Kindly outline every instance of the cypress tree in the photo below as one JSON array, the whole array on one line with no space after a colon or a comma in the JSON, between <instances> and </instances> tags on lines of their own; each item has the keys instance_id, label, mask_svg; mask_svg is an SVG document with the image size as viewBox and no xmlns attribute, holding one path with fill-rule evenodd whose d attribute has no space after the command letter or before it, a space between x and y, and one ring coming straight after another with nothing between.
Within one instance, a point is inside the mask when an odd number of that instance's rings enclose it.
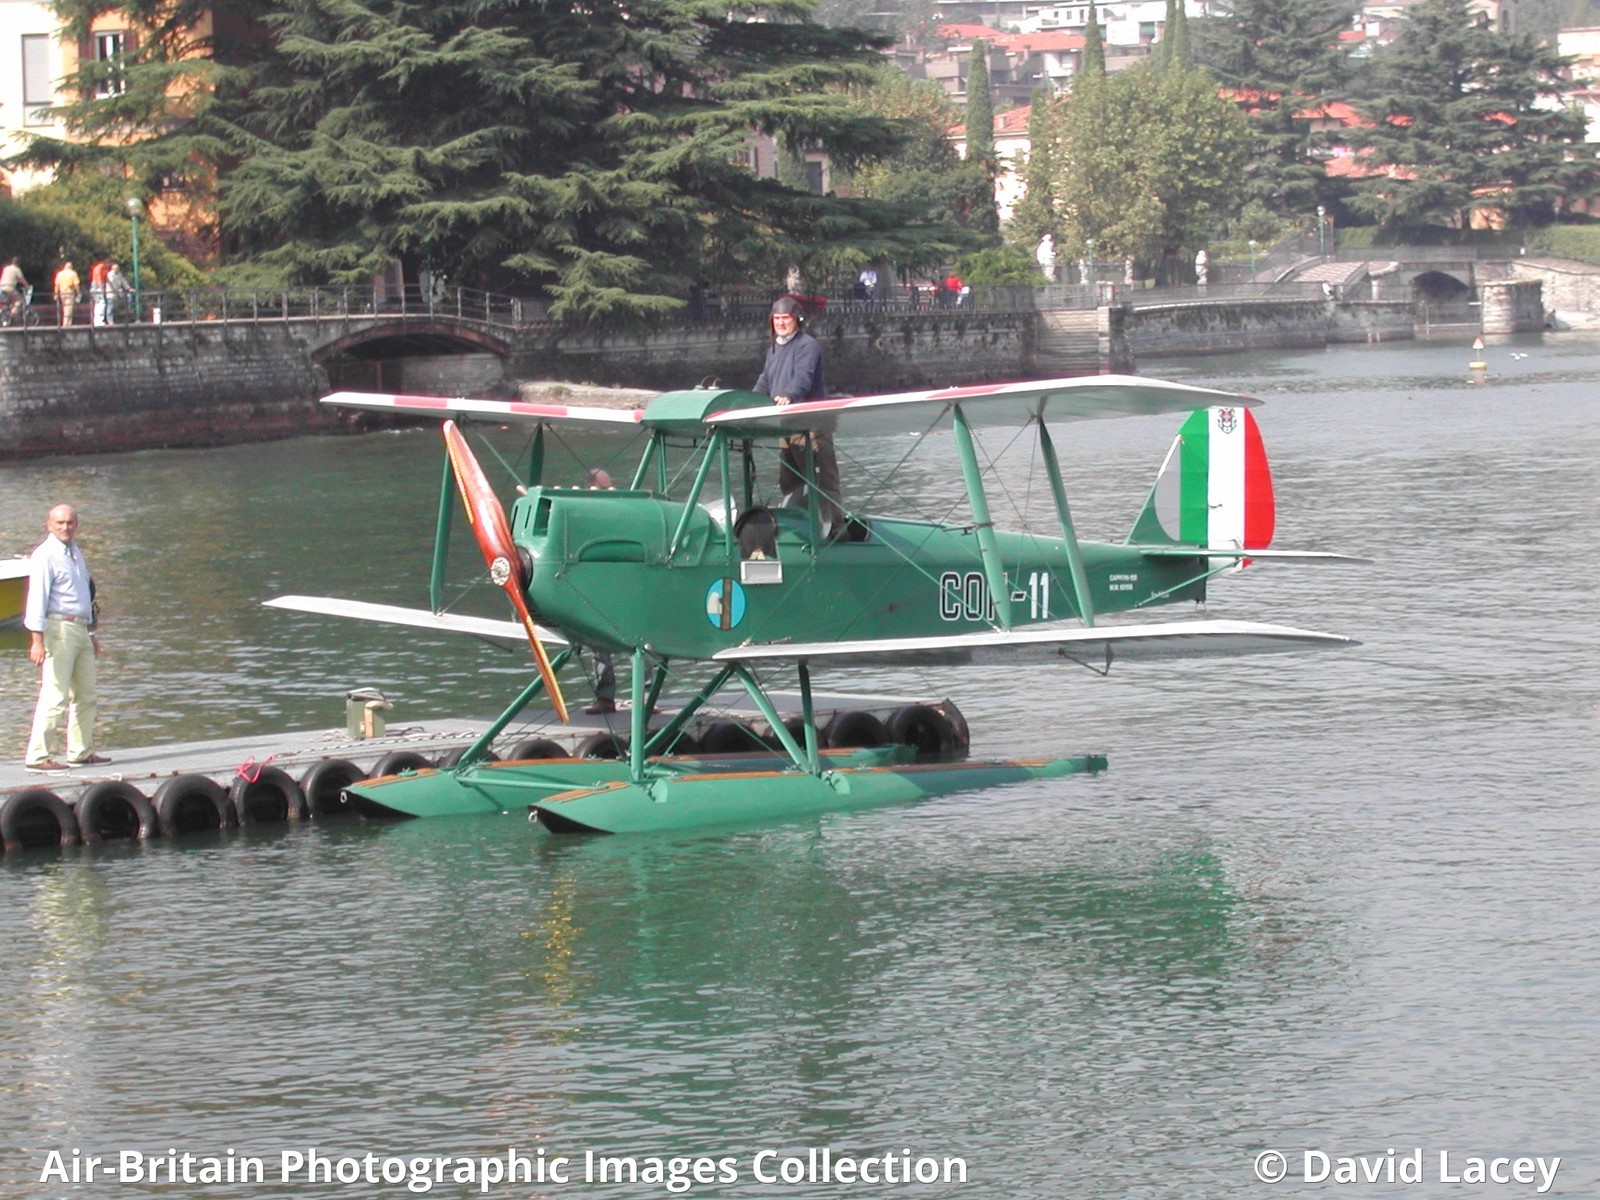
<instances>
[{"instance_id":1,"label":"cypress tree","mask_svg":"<svg viewBox=\"0 0 1600 1200\"><path fill-rule=\"evenodd\" d=\"M1098 20L1096 4L1090 0L1084 36L1085 42L1079 75L1094 77L1103 77L1105 73L1105 58L1103 36Z\"/></svg>"},{"instance_id":2,"label":"cypress tree","mask_svg":"<svg viewBox=\"0 0 1600 1200\"><path fill-rule=\"evenodd\" d=\"M994 183L998 170L994 138L994 112L990 91L987 42L981 39L974 41L970 54L967 87L966 122L967 158L977 167L981 177L976 185L977 192L974 226L987 232L998 233L998 216L994 196Z\"/></svg>"},{"instance_id":3,"label":"cypress tree","mask_svg":"<svg viewBox=\"0 0 1600 1200\"><path fill-rule=\"evenodd\" d=\"M1169 0L1168 11L1168 23L1164 31L1162 44L1166 47L1164 63L1167 70L1189 70L1194 64L1189 34L1185 0Z\"/></svg>"}]
</instances>

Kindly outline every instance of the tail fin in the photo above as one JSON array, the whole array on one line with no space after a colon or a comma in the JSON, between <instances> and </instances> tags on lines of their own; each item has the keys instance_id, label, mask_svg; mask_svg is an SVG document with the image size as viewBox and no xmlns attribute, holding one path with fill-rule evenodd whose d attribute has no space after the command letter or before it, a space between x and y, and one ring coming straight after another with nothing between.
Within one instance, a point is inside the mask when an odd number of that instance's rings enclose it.
<instances>
[{"instance_id":1,"label":"tail fin","mask_svg":"<svg viewBox=\"0 0 1600 1200\"><path fill-rule=\"evenodd\" d=\"M1270 469L1257 424L1249 408L1226 406L1194 411L1183 423L1127 541L1131 544L1196 546L1220 549L1264 549L1271 544L1276 519Z\"/></svg>"}]
</instances>

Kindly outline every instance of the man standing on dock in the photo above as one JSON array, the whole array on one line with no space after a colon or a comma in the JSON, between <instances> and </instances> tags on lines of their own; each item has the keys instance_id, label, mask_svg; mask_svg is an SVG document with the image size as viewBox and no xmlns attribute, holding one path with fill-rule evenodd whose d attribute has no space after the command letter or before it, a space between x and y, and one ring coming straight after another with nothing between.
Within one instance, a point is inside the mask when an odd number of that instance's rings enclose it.
<instances>
[{"instance_id":1,"label":"man standing on dock","mask_svg":"<svg viewBox=\"0 0 1600 1200\"><path fill-rule=\"evenodd\" d=\"M93 735L97 704L95 659L101 650L94 623L93 583L82 554L75 541L79 518L71 505L60 504L48 510L46 526L48 536L32 554L24 624L30 635L29 659L42 669L42 681L24 765L31 770L63 770L73 766L105 763L111 760L94 752ZM66 725L65 761L61 761L63 721Z\"/></svg>"}]
</instances>

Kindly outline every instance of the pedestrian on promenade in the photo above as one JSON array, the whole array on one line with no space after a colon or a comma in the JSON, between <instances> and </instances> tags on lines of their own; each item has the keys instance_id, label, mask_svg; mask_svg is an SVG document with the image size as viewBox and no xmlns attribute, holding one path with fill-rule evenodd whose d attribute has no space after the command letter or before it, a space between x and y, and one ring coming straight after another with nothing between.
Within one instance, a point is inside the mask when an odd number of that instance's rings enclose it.
<instances>
[{"instance_id":1,"label":"pedestrian on promenade","mask_svg":"<svg viewBox=\"0 0 1600 1200\"><path fill-rule=\"evenodd\" d=\"M126 305L130 301L133 289L121 271L118 263L111 261L106 279L107 299L107 307L106 324L114 324L116 312L120 306Z\"/></svg>"},{"instance_id":2,"label":"pedestrian on promenade","mask_svg":"<svg viewBox=\"0 0 1600 1200\"><path fill-rule=\"evenodd\" d=\"M49 510L46 522L47 537L32 553L24 625L30 635L29 660L42 669L41 685L24 765L30 770L50 771L111 761L94 751L94 726L97 708L96 665L100 644L94 616L94 583L75 540L79 522L75 508L60 503ZM66 728L63 760L63 722Z\"/></svg>"},{"instance_id":3,"label":"pedestrian on promenade","mask_svg":"<svg viewBox=\"0 0 1600 1200\"><path fill-rule=\"evenodd\" d=\"M98 259L91 265L89 277L89 290L91 309L91 325L102 326L109 324L109 297L107 278L111 264L108 259Z\"/></svg>"},{"instance_id":4,"label":"pedestrian on promenade","mask_svg":"<svg viewBox=\"0 0 1600 1200\"><path fill-rule=\"evenodd\" d=\"M22 310L27 301L28 280L20 268L19 259L14 256L6 260L4 267L0 269L0 303L4 304L9 316L15 319L23 316Z\"/></svg>"},{"instance_id":5,"label":"pedestrian on promenade","mask_svg":"<svg viewBox=\"0 0 1600 1200\"><path fill-rule=\"evenodd\" d=\"M69 326L73 324L74 309L81 286L81 280L71 261L67 259L54 277L54 292L57 300L61 326Z\"/></svg>"}]
</instances>

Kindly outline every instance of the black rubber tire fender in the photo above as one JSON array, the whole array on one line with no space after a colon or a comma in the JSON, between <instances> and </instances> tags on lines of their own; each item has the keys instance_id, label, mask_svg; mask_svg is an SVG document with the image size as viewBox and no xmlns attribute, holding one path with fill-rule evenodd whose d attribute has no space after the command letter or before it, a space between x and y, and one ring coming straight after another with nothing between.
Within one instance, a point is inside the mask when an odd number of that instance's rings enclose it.
<instances>
[{"instance_id":1,"label":"black rubber tire fender","mask_svg":"<svg viewBox=\"0 0 1600 1200\"><path fill-rule=\"evenodd\" d=\"M248 776L242 773L235 776L228 791L240 826L302 820L306 814L306 801L298 783L281 768L268 765L253 769Z\"/></svg>"},{"instance_id":2,"label":"black rubber tire fender","mask_svg":"<svg viewBox=\"0 0 1600 1200\"><path fill-rule=\"evenodd\" d=\"M897 709L890 716L887 723L887 732L892 741L912 748L920 759L952 759L961 751L961 740L954 723L946 715L930 705L914 704Z\"/></svg>"},{"instance_id":3,"label":"black rubber tire fender","mask_svg":"<svg viewBox=\"0 0 1600 1200\"><path fill-rule=\"evenodd\" d=\"M837 713L829 722L822 735L823 742L829 749L847 749L873 747L889 744L893 741L883 721L872 713L858 710L850 710Z\"/></svg>"},{"instance_id":4,"label":"black rubber tire fender","mask_svg":"<svg viewBox=\"0 0 1600 1200\"><path fill-rule=\"evenodd\" d=\"M767 744L747 722L731 719L718 721L703 730L699 737L701 754L708 757L739 753L750 753L763 751L769 748Z\"/></svg>"},{"instance_id":5,"label":"black rubber tire fender","mask_svg":"<svg viewBox=\"0 0 1600 1200\"><path fill-rule=\"evenodd\" d=\"M228 828L236 823L236 817L227 793L220 784L203 775L187 774L168 779L156 792L153 801L159 817L162 835L167 838L182 833Z\"/></svg>"},{"instance_id":6,"label":"black rubber tire fender","mask_svg":"<svg viewBox=\"0 0 1600 1200\"><path fill-rule=\"evenodd\" d=\"M682 731L672 745L662 752L663 756L684 757L695 757L703 754L703 749L698 739L686 731Z\"/></svg>"},{"instance_id":7,"label":"black rubber tire fender","mask_svg":"<svg viewBox=\"0 0 1600 1200\"><path fill-rule=\"evenodd\" d=\"M383 756L374 766L368 778L375 778L430 768L434 765L432 761L416 751L394 750Z\"/></svg>"},{"instance_id":8,"label":"black rubber tire fender","mask_svg":"<svg viewBox=\"0 0 1600 1200\"><path fill-rule=\"evenodd\" d=\"M160 821L153 804L137 787L124 781L105 780L89 786L76 798L75 811L80 835L85 845L100 844L109 840L144 840L160 835Z\"/></svg>"},{"instance_id":9,"label":"black rubber tire fender","mask_svg":"<svg viewBox=\"0 0 1600 1200\"><path fill-rule=\"evenodd\" d=\"M621 759L628 755L628 740L604 730L590 735L577 745L574 756L579 758L600 759Z\"/></svg>"},{"instance_id":10,"label":"black rubber tire fender","mask_svg":"<svg viewBox=\"0 0 1600 1200\"><path fill-rule=\"evenodd\" d=\"M343 793L346 787L367 777L365 771L351 760L340 758L324 758L310 767L300 779L299 784L311 817L315 819L356 814L355 808L348 803Z\"/></svg>"},{"instance_id":11,"label":"black rubber tire fender","mask_svg":"<svg viewBox=\"0 0 1600 1200\"><path fill-rule=\"evenodd\" d=\"M0 807L0 839L6 851L10 851L47 846L69 846L79 842L79 829L74 811L55 793L45 788L37 787L24 789L9 796Z\"/></svg>"},{"instance_id":12,"label":"black rubber tire fender","mask_svg":"<svg viewBox=\"0 0 1600 1200\"><path fill-rule=\"evenodd\" d=\"M522 761L571 758L571 753L559 743L552 739L543 737L527 737L513 744L506 755L506 761Z\"/></svg>"}]
</instances>

